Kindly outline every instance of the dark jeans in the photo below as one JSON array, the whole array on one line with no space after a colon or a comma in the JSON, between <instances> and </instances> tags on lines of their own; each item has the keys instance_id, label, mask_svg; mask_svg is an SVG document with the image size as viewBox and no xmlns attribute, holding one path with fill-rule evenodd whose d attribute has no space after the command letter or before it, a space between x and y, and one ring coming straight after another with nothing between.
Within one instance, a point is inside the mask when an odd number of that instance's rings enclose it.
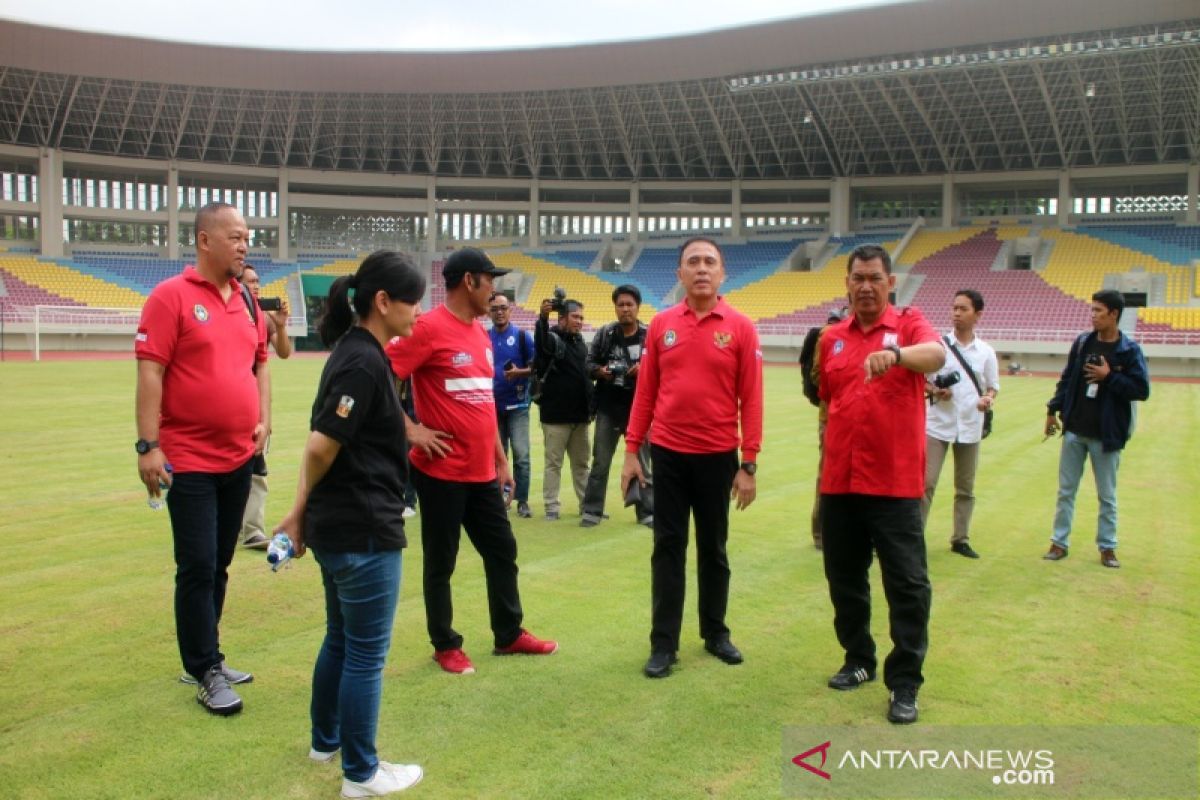
<instances>
[{"instance_id":1,"label":"dark jeans","mask_svg":"<svg viewBox=\"0 0 1200 800\"><path fill-rule=\"evenodd\" d=\"M330 552L314 549L313 554L320 567L326 604L326 633L314 667L310 709L313 749L328 753L341 749L344 777L357 782L369 780L379 766L375 742L385 664L391 641L393 622L399 595L402 550L371 552Z\"/></svg>"},{"instance_id":2,"label":"dark jeans","mask_svg":"<svg viewBox=\"0 0 1200 800\"><path fill-rule=\"evenodd\" d=\"M600 519L603 515L612 462L618 443L625 432L627 416L621 418L613 416L601 409L595 419L592 462L581 507L582 515ZM649 443L645 442L637 455L648 483L641 491L642 500L635 505L637 520L642 520L653 515L653 485Z\"/></svg>"},{"instance_id":3,"label":"dark jeans","mask_svg":"<svg viewBox=\"0 0 1200 800\"><path fill-rule=\"evenodd\" d=\"M492 630L496 647L505 647L513 643L520 634L523 617L518 588L517 544L510 525L498 482L474 483L444 481L430 476L413 467L411 473L419 496L424 559L423 582L428 632L435 651L462 648L463 637L452 628L453 609L450 580L454 570L460 542L460 528L465 529L469 539L483 560Z\"/></svg>"},{"instance_id":4,"label":"dark jeans","mask_svg":"<svg viewBox=\"0 0 1200 800\"><path fill-rule=\"evenodd\" d=\"M176 570L174 607L178 646L185 671L198 680L213 666L225 660L220 650L218 627L223 609L228 579L227 569L233 558L250 487L253 458L230 473L175 473L171 487L167 493L167 504L172 526Z\"/></svg>"},{"instance_id":5,"label":"dark jeans","mask_svg":"<svg viewBox=\"0 0 1200 800\"><path fill-rule=\"evenodd\" d=\"M868 575L873 550L878 554L884 590L889 608L889 623L893 648L884 662L884 681L889 688L922 685L922 666L928 647L928 626L931 604L931 588L927 572L926 553L919 499L883 497L851 494L823 494L821 500L824 564L835 614L834 625L837 638L846 653L845 664L874 671L876 667L875 643L870 633L871 599Z\"/></svg>"},{"instance_id":6,"label":"dark jeans","mask_svg":"<svg viewBox=\"0 0 1200 800\"><path fill-rule=\"evenodd\" d=\"M725 623L730 573L726 550L730 494L738 463L735 451L707 454L687 454L652 445L651 450L655 479L654 547L651 560L652 574L652 628L650 639L652 652L676 652L679 648L685 590L689 514L694 516L696 532L699 627L700 635L705 641L728 638L729 630Z\"/></svg>"}]
</instances>

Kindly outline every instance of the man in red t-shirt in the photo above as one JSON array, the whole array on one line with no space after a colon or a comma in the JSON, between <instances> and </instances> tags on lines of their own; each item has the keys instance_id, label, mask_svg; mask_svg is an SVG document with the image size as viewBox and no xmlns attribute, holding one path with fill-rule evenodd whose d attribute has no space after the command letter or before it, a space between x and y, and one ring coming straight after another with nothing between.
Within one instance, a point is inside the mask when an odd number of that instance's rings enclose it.
<instances>
[{"instance_id":1,"label":"man in red t-shirt","mask_svg":"<svg viewBox=\"0 0 1200 800\"><path fill-rule=\"evenodd\" d=\"M481 250L466 247L450 255L443 268L447 291L444 305L418 318L411 337L392 340L386 349L394 372L402 381L411 377L418 425L406 417L413 482L418 493L424 558L423 580L428 630L435 651L433 658L447 672L466 675L476 671L462 648L463 637L453 629L450 578L454 570L462 528L483 559L496 654L551 654L557 650L556 642L539 640L521 627L523 616L518 587L517 548L500 487L511 493L515 486L498 432L493 391L494 356L489 337L477 319L488 311L494 277L504 275Z\"/></svg>"},{"instance_id":2,"label":"man in red t-shirt","mask_svg":"<svg viewBox=\"0 0 1200 800\"><path fill-rule=\"evenodd\" d=\"M196 216L196 265L156 286L146 302L136 336L137 380L136 405L138 472L154 502L161 496L160 484L170 487L166 500L171 520L176 565L175 620L185 682L198 683L197 701L214 714L229 715L241 710L242 701L229 685L252 681L252 675L228 667L221 652L218 631L232 559L249 490L253 457L262 450L270 431L270 385L264 320L251 314L235 276L243 272L249 233L244 219L234 206L215 202L200 209Z\"/></svg>"},{"instance_id":3,"label":"man in red t-shirt","mask_svg":"<svg viewBox=\"0 0 1200 800\"><path fill-rule=\"evenodd\" d=\"M685 300L651 319L626 434L626 454L620 483L626 496L633 480L647 484L637 454L649 432L654 480L651 655L643 670L649 678L668 677L678 652L683 613L689 516L694 516L696 533L699 627L707 651L729 665L742 664L743 656L732 643L725 621L730 575L726 547L730 498L736 498L738 510L748 507L756 497L756 459L761 446L763 407L761 350L752 321L728 305L718 293L725 274L722 254L714 241L697 236L682 245L677 275L685 290Z\"/></svg>"},{"instance_id":4,"label":"man in red t-shirt","mask_svg":"<svg viewBox=\"0 0 1200 800\"><path fill-rule=\"evenodd\" d=\"M819 396L828 406L820 489L824 563L835 613L834 628L846 655L843 667L829 679L829 687L847 691L875 678L875 644L870 633L871 600L868 573L873 551L878 555L889 614L893 647L884 664L885 682L891 692L888 719L896 724L917 721L917 692L923 680L921 669L927 647L931 596L920 508L925 470L924 374L940 369L946 357L938 335L916 308L895 309L888 301L895 284L889 253L880 246L862 245L853 251L848 262L846 284L852 315L828 327L819 340Z\"/></svg>"}]
</instances>

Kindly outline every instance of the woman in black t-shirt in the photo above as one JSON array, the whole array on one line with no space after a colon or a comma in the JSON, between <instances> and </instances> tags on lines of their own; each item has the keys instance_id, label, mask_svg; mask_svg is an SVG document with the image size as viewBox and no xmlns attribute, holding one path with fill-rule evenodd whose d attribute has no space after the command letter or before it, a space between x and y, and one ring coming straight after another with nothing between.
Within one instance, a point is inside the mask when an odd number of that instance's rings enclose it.
<instances>
[{"instance_id":1,"label":"woman in black t-shirt","mask_svg":"<svg viewBox=\"0 0 1200 800\"><path fill-rule=\"evenodd\" d=\"M392 764L378 759L375 744L382 678L399 592L402 550L405 546L403 488L407 479L406 440L394 378L383 348L393 336L410 336L426 283L407 255L383 250L366 257L355 274L334 281L318 328L325 345L335 344L323 370L311 417L311 433L306 443L295 504L276 530L287 532L298 558L310 547L321 569L327 612L327 632L314 667L311 707L312 737L310 759L329 762L342 750L343 797L377 796L399 791L419 782L423 773L418 765Z\"/></svg>"}]
</instances>

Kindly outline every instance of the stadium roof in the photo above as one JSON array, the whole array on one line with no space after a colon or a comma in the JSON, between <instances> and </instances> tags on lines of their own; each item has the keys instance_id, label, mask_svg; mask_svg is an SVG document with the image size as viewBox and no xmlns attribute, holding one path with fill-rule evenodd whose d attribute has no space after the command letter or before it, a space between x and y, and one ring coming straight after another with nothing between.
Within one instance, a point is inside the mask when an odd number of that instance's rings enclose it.
<instances>
[{"instance_id":1,"label":"stadium roof","mask_svg":"<svg viewBox=\"0 0 1200 800\"><path fill-rule=\"evenodd\" d=\"M792 179L1191 162L1200 156L1200 17L1194 0L1141 0L1135 3L1091 0L925 1L658 40L535 50L468 53L311 53L184 45L0 22L0 142L124 156L231 164L488 177L621 180Z\"/></svg>"}]
</instances>

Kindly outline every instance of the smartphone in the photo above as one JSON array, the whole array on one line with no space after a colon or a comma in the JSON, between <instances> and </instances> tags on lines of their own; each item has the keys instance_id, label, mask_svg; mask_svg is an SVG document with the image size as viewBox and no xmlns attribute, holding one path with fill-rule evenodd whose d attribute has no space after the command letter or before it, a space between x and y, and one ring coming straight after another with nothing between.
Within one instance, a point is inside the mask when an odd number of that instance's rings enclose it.
<instances>
[{"instance_id":1,"label":"smartphone","mask_svg":"<svg viewBox=\"0 0 1200 800\"><path fill-rule=\"evenodd\" d=\"M1087 356L1086 363L1090 365L1099 366L1103 363L1103 359L1101 355L1097 353L1092 353Z\"/></svg>"},{"instance_id":2,"label":"smartphone","mask_svg":"<svg viewBox=\"0 0 1200 800\"><path fill-rule=\"evenodd\" d=\"M275 297L263 297L258 300L259 307L265 311L276 311L281 310L282 306L281 298Z\"/></svg>"}]
</instances>

